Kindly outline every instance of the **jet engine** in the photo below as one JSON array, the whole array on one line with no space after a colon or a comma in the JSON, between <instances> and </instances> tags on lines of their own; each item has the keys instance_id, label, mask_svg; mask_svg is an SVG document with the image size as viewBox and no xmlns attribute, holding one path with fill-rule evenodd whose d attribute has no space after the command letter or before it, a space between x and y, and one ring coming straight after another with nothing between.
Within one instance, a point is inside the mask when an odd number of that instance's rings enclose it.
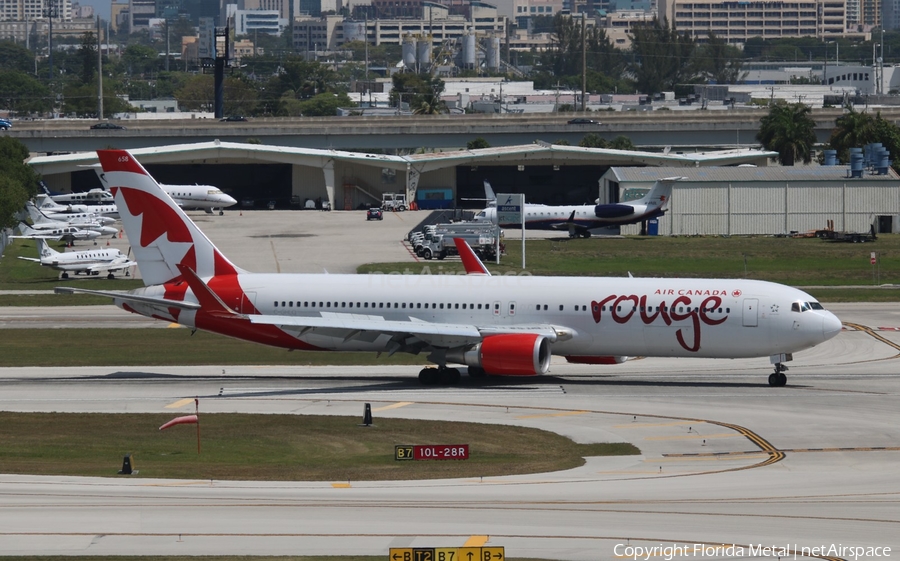
<instances>
[{"instance_id":1,"label":"jet engine","mask_svg":"<svg viewBox=\"0 0 900 561\"><path fill-rule=\"evenodd\" d=\"M622 204L600 204L595 206L595 215L599 218L622 218L634 214L635 210L633 206Z\"/></svg>"},{"instance_id":2,"label":"jet engine","mask_svg":"<svg viewBox=\"0 0 900 561\"><path fill-rule=\"evenodd\" d=\"M486 373L494 375L528 376L548 373L551 355L549 341L542 335L522 333L524 334L501 334L488 336L483 341L467 351L451 351L446 354L447 361L460 363L484 369Z\"/></svg>"}]
</instances>

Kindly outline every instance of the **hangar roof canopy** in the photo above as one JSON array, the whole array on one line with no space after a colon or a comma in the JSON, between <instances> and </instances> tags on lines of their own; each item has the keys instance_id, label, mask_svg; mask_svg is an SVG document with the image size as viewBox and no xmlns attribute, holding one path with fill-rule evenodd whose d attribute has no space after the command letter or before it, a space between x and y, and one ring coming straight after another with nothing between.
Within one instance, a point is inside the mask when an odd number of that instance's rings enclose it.
<instances>
[{"instance_id":1,"label":"hangar roof canopy","mask_svg":"<svg viewBox=\"0 0 900 561\"><path fill-rule=\"evenodd\" d=\"M681 175L689 182L693 183L766 182L791 183L822 181L853 183L877 181L888 181L896 183L900 176L892 169L888 167L888 173L884 175L865 173L862 178L850 178L848 165L832 166L754 167L713 167L694 169L688 169L676 167L612 167L606 175L621 183L646 182L653 182L660 178Z\"/></svg>"},{"instance_id":2,"label":"hangar roof canopy","mask_svg":"<svg viewBox=\"0 0 900 561\"><path fill-rule=\"evenodd\" d=\"M613 165L693 167L747 164L765 165L777 153L754 150L731 150L703 153L677 154L576 147L543 143L493 148L396 156L366 153L216 141L134 149L130 151L144 163L232 163L253 162L286 163L320 168L337 161L399 170L414 169L420 173L462 165L515 165L524 163ZM46 175L71 172L97 162L96 152L33 157L27 162L39 173Z\"/></svg>"}]
</instances>

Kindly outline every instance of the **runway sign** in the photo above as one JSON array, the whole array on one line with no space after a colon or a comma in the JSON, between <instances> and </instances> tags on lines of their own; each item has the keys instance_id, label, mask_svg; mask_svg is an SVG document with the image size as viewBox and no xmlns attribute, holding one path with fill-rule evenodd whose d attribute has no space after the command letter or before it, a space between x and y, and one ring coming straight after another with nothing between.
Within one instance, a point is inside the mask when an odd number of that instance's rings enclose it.
<instances>
[{"instance_id":1,"label":"runway sign","mask_svg":"<svg viewBox=\"0 0 900 561\"><path fill-rule=\"evenodd\" d=\"M469 446L466 444L459 444L455 445L395 445L395 460L464 460L469 458Z\"/></svg>"},{"instance_id":2,"label":"runway sign","mask_svg":"<svg viewBox=\"0 0 900 561\"><path fill-rule=\"evenodd\" d=\"M458 548L389 548L389 561L503 561L505 557L505 547L462 547Z\"/></svg>"}]
</instances>

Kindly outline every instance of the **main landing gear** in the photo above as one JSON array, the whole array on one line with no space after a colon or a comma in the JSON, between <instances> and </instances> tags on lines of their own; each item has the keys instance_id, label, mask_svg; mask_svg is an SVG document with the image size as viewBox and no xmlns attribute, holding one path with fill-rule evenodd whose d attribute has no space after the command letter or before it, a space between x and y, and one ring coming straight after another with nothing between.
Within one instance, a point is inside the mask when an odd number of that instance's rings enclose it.
<instances>
[{"instance_id":1,"label":"main landing gear","mask_svg":"<svg viewBox=\"0 0 900 561\"><path fill-rule=\"evenodd\" d=\"M419 380L422 385L430 386L437 385L454 385L459 383L460 379L460 374L458 370L454 368L449 368L445 366L441 366L437 368L425 368L420 371L419 376Z\"/></svg>"},{"instance_id":2,"label":"main landing gear","mask_svg":"<svg viewBox=\"0 0 900 561\"><path fill-rule=\"evenodd\" d=\"M781 387L785 386L787 382L787 378L784 372L788 370L788 367L783 364L779 362L780 363L775 363L775 372L769 375L768 380L770 387Z\"/></svg>"}]
</instances>

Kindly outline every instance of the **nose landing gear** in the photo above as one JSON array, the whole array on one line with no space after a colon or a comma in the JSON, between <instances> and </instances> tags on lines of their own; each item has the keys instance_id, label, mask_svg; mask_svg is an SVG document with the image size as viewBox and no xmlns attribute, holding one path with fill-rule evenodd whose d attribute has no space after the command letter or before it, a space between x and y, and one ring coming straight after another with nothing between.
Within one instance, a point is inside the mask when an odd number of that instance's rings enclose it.
<instances>
[{"instance_id":1,"label":"nose landing gear","mask_svg":"<svg viewBox=\"0 0 900 561\"><path fill-rule=\"evenodd\" d=\"M787 382L787 378L784 372L788 370L788 367L779 362L780 363L775 363L775 372L769 375L768 382L771 387L781 387L785 386Z\"/></svg>"}]
</instances>

